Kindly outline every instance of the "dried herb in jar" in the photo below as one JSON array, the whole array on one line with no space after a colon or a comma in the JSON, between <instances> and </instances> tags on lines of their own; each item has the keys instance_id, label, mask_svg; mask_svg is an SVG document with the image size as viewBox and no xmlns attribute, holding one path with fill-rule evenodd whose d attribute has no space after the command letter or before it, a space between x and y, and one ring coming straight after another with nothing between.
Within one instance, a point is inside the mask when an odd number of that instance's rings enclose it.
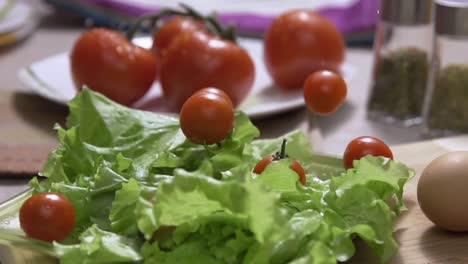
<instances>
[{"instance_id":1,"label":"dried herb in jar","mask_svg":"<svg viewBox=\"0 0 468 264\"><path fill-rule=\"evenodd\" d=\"M433 129L459 131L460 132L468 132L468 65L456 64L452 64L440 70L437 76L434 88L428 119L428 127Z\"/></svg>"},{"instance_id":2,"label":"dried herb in jar","mask_svg":"<svg viewBox=\"0 0 468 264\"><path fill-rule=\"evenodd\" d=\"M381 57L377 63L376 68L375 76L370 99L368 103L368 108L370 115L377 114L375 117L388 117L403 121L421 116L429 69L428 56L425 51L417 48L410 47L408 48L401 48Z\"/></svg>"}]
</instances>

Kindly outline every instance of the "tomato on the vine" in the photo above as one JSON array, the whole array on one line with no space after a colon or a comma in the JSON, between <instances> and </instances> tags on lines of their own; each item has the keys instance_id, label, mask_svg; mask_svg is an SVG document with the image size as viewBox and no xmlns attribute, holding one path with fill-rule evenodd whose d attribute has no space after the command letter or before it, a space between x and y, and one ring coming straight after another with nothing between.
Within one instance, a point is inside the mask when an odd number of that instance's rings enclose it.
<instances>
[{"instance_id":1,"label":"tomato on the vine","mask_svg":"<svg viewBox=\"0 0 468 264\"><path fill-rule=\"evenodd\" d=\"M75 223L75 210L72 204L64 195L57 193L41 193L29 197L24 203L20 209L19 215L20 225L26 235L32 238L48 242L57 241L62 241L69 235L73 228Z\"/></svg>"},{"instance_id":2,"label":"tomato on the vine","mask_svg":"<svg viewBox=\"0 0 468 264\"><path fill-rule=\"evenodd\" d=\"M254 81L255 75L254 63L247 51L231 41L221 39L209 33L199 31L188 34L183 34L175 39L166 51L161 62L161 74L160 78L164 97L174 108L179 109L188 97L198 90L204 87L217 87L227 93L235 106L239 105L243 99L247 96L251 89Z\"/></svg>"},{"instance_id":3,"label":"tomato on the vine","mask_svg":"<svg viewBox=\"0 0 468 264\"><path fill-rule=\"evenodd\" d=\"M308 75L318 70L329 70L338 72L345 56L345 45L343 37L337 29L328 19L313 11L307 10L293 10L285 13L277 17L265 33L264 42L264 59L269 73L276 84L285 89L300 89Z\"/></svg>"},{"instance_id":4,"label":"tomato on the vine","mask_svg":"<svg viewBox=\"0 0 468 264\"><path fill-rule=\"evenodd\" d=\"M354 139L348 144L345 150L343 158L345 168L348 169L353 167L353 161L358 160L368 155L377 156L382 156L393 160L393 154L391 150L387 144L381 140L377 138L370 136L363 136Z\"/></svg>"},{"instance_id":5,"label":"tomato on the vine","mask_svg":"<svg viewBox=\"0 0 468 264\"><path fill-rule=\"evenodd\" d=\"M234 126L234 110L233 105L228 95L221 90L214 88L205 88L196 92L190 97L184 103L180 112L180 126L185 136L191 141L196 144L211 144L218 143L225 139L231 132Z\"/></svg>"},{"instance_id":6,"label":"tomato on the vine","mask_svg":"<svg viewBox=\"0 0 468 264\"><path fill-rule=\"evenodd\" d=\"M131 105L143 97L150 88L157 76L157 66L156 59L151 51L137 46L128 41L121 33L109 29L99 28L85 32L79 37L71 51L71 70L76 89L81 90L85 84L91 89L101 93L120 104Z\"/></svg>"},{"instance_id":7,"label":"tomato on the vine","mask_svg":"<svg viewBox=\"0 0 468 264\"><path fill-rule=\"evenodd\" d=\"M153 34L153 44L152 48L153 52L158 58L162 57L166 50L179 35L186 33L190 33L203 30L204 26L202 21L196 20L190 17L182 16L175 16L168 20L157 30Z\"/></svg>"},{"instance_id":8,"label":"tomato on the vine","mask_svg":"<svg viewBox=\"0 0 468 264\"><path fill-rule=\"evenodd\" d=\"M180 3L180 9L165 8L154 14L148 14L138 19L128 31L127 37L131 39L145 21L155 26L166 16L177 16L165 22L160 30L155 32L153 48L161 59L159 63L160 69L160 81L164 98L167 108L174 111L179 111L184 103L193 93L205 87L216 87L227 93L232 101L234 107L238 106L248 94L252 88L255 76L255 68L254 63L248 52L237 44L234 27L228 26L224 28L213 15L206 16L191 7Z\"/></svg>"},{"instance_id":9,"label":"tomato on the vine","mask_svg":"<svg viewBox=\"0 0 468 264\"><path fill-rule=\"evenodd\" d=\"M347 94L347 86L344 80L339 74L326 70L322 70L311 74L305 81L303 91L304 99L309 109L313 112L320 115L328 115L336 111L340 105L344 102Z\"/></svg>"},{"instance_id":10,"label":"tomato on the vine","mask_svg":"<svg viewBox=\"0 0 468 264\"><path fill-rule=\"evenodd\" d=\"M278 161L282 159L288 158L288 155L286 153L286 139L284 139L281 147L281 151L274 154L275 155L268 156L260 160L256 165L253 170L253 172L257 174L261 174L266 168L267 166L273 162ZM299 177L299 181L302 185L306 186L306 175L304 170L301 164L296 160L292 160L291 163L291 169L295 171L298 175Z\"/></svg>"}]
</instances>

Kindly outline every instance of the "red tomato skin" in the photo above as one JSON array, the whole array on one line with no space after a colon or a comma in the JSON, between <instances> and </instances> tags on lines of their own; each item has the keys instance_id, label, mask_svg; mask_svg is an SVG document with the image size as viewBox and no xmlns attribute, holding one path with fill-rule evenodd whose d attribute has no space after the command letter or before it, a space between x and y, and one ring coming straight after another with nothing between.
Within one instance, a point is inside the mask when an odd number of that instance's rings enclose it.
<instances>
[{"instance_id":1,"label":"red tomato skin","mask_svg":"<svg viewBox=\"0 0 468 264\"><path fill-rule=\"evenodd\" d=\"M347 86L344 80L339 74L329 71L324 70L312 73L306 80L304 84L303 96L309 110L316 114L325 116L334 113L345 100L347 95Z\"/></svg>"},{"instance_id":2,"label":"red tomato skin","mask_svg":"<svg viewBox=\"0 0 468 264\"><path fill-rule=\"evenodd\" d=\"M75 223L75 211L73 206L69 200L64 195L57 193L41 193L32 196L26 200L20 209L19 218L21 227L28 237L48 242L57 241L59 242L63 240L69 235L73 228Z\"/></svg>"},{"instance_id":3,"label":"red tomato skin","mask_svg":"<svg viewBox=\"0 0 468 264\"><path fill-rule=\"evenodd\" d=\"M264 61L268 71L275 83L286 90L293 89L300 89L308 75L318 70L327 70L338 72L345 56L345 43L342 35L332 23L324 17L313 11L307 10L292 10L278 16L267 30L264 37Z\"/></svg>"},{"instance_id":4,"label":"red tomato skin","mask_svg":"<svg viewBox=\"0 0 468 264\"><path fill-rule=\"evenodd\" d=\"M254 168L253 172L257 174L261 174L265 169L271 162L275 161L275 158L272 156L267 156L258 162Z\"/></svg>"},{"instance_id":5,"label":"red tomato skin","mask_svg":"<svg viewBox=\"0 0 468 264\"><path fill-rule=\"evenodd\" d=\"M267 156L261 160L257 163L253 170L253 172L257 174L261 174L269 164L273 162L278 161L274 156ZM304 170L302 166L297 160L293 160L291 163L291 169L292 169L297 173L299 177L299 181L302 185L306 186L306 175Z\"/></svg>"},{"instance_id":6,"label":"red tomato skin","mask_svg":"<svg viewBox=\"0 0 468 264\"><path fill-rule=\"evenodd\" d=\"M198 91L191 96L184 104L180 112L180 122L181 128L185 136L192 142L196 144L212 144L220 142L226 138L232 130L234 126L234 108L227 94L220 90L215 92L207 88Z\"/></svg>"},{"instance_id":7,"label":"red tomato skin","mask_svg":"<svg viewBox=\"0 0 468 264\"><path fill-rule=\"evenodd\" d=\"M393 154L391 150L386 143L379 139L371 136L364 136L353 139L346 147L343 157L344 165L345 169L353 168L353 161L358 160L368 155L377 156L382 156L393 160Z\"/></svg>"},{"instance_id":8,"label":"red tomato skin","mask_svg":"<svg viewBox=\"0 0 468 264\"><path fill-rule=\"evenodd\" d=\"M297 160L293 160L291 163L291 167L299 176L299 181L302 185L306 186L307 182L307 180L305 172L302 166Z\"/></svg>"},{"instance_id":9,"label":"red tomato skin","mask_svg":"<svg viewBox=\"0 0 468 264\"><path fill-rule=\"evenodd\" d=\"M212 87L208 87L199 90L194 94L216 94L216 95L221 97L226 100L229 104L233 106L232 100L231 99L227 93L220 89Z\"/></svg>"},{"instance_id":10,"label":"red tomato skin","mask_svg":"<svg viewBox=\"0 0 468 264\"><path fill-rule=\"evenodd\" d=\"M72 49L70 58L72 75L75 86L77 90L81 90L85 84L91 89L101 93L114 101L124 105L130 106L144 96L151 87L157 75L157 66L156 59L152 52L132 44L119 32L107 29L97 28L83 33L78 39Z\"/></svg>"},{"instance_id":11,"label":"red tomato skin","mask_svg":"<svg viewBox=\"0 0 468 264\"><path fill-rule=\"evenodd\" d=\"M231 99L235 107L247 96L251 89L255 78L255 71L254 64L249 54L242 48L232 42L220 39L204 32L196 32L189 34L183 34L177 38L173 42L162 59L160 80L164 96L168 103L176 109L180 109L185 100L196 91L204 87L216 87L227 93Z\"/></svg>"},{"instance_id":12,"label":"red tomato skin","mask_svg":"<svg viewBox=\"0 0 468 264\"><path fill-rule=\"evenodd\" d=\"M163 57L167 48L171 45L175 38L184 33L191 33L203 30L203 22L195 20L192 18L180 16L175 16L164 23L159 30L153 33L153 41L152 50L155 55L159 58Z\"/></svg>"}]
</instances>

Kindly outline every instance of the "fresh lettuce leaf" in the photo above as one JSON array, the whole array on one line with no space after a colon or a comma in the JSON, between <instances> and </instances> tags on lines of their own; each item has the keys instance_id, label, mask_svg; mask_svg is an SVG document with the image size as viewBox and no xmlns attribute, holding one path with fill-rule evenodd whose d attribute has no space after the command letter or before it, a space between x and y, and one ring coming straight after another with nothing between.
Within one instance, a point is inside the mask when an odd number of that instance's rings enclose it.
<instances>
[{"instance_id":1,"label":"fresh lettuce leaf","mask_svg":"<svg viewBox=\"0 0 468 264\"><path fill-rule=\"evenodd\" d=\"M255 178L257 180L264 185L268 187L273 191L284 192L293 192L297 190L297 186L299 178L299 175L295 171L290 168L291 160L289 159L282 159L267 166L263 172Z\"/></svg>"},{"instance_id":2,"label":"fresh lettuce leaf","mask_svg":"<svg viewBox=\"0 0 468 264\"><path fill-rule=\"evenodd\" d=\"M308 178L316 178L327 179L331 177L339 175L345 171L343 168L343 161L338 158L312 152L312 147L306 135L299 131L293 131L285 135L276 139L266 139L256 140L245 147L243 155L246 162L257 161L267 156L274 154L279 151L283 140L286 139L287 143L286 151L290 158L300 161L309 176Z\"/></svg>"},{"instance_id":3,"label":"fresh lettuce leaf","mask_svg":"<svg viewBox=\"0 0 468 264\"><path fill-rule=\"evenodd\" d=\"M281 225L285 221L283 213L275 206L279 195L268 191L261 185L253 181L238 182L223 182L206 176L199 172L192 174L179 174L170 182L162 184L156 193L155 214L157 227L174 226L175 230L171 239L151 246L155 252L148 253L148 247L145 252L152 255L151 259L157 263L178 263L169 261L182 253L181 248L187 247L187 241L191 241L190 246L201 246L195 240L205 245L208 250L206 256L221 263L241 263L244 255L248 258L255 259L255 263L267 263L268 255L264 253L270 251L281 232ZM188 257L193 253L183 253ZM250 262L244 260L245 263L254 263ZM186 260L193 259L193 256Z\"/></svg>"},{"instance_id":4,"label":"fresh lettuce leaf","mask_svg":"<svg viewBox=\"0 0 468 264\"><path fill-rule=\"evenodd\" d=\"M141 189L138 183L135 179L130 179L128 183L125 183L121 189L116 192L115 197L112 203L112 208L110 213L109 218L111 222L111 230L118 234L125 235L130 237L134 237L138 236L138 227L135 221L136 217L136 208L140 198Z\"/></svg>"},{"instance_id":5,"label":"fresh lettuce leaf","mask_svg":"<svg viewBox=\"0 0 468 264\"><path fill-rule=\"evenodd\" d=\"M50 191L64 193L74 205L76 212L76 225L71 235L61 244L54 244L55 253L63 263L75 263L78 258L84 263L258 263L333 263L349 260L355 253L354 240L356 236L364 240L382 261L388 260L398 249L392 231L393 221L404 208L402 199L404 183L414 174L404 165L384 158L368 156L354 163L354 169L344 171L341 159L313 152L307 136L296 130L276 139L256 139L260 132L242 112L236 112L234 130L220 145L202 146L193 144L184 137L176 117L130 109L112 102L100 94L84 89L70 104L70 114L65 128L56 127L61 147L50 153L48 161L41 173L47 180L32 179L31 184L35 193ZM260 176L251 171L260 159L279 151L283 138L287 140L287 152L290 158L271 163ZM307 187L298 183L298 176L290 167L292 159L299 160L307 174ZM392 199L395 205L389 206Z\"/></svg>"},{"instance_id":6,"label":"fresh lettuce leaf","mask_svg":"<svg viewBox=\"0 0 468 264\"><path fill-rule=\"evenodd\" d=\"M142 258L137 249L139 246L132 240L114 233L104 231L93 225L80 235L80 244L70 245L65 245L54 243L54 247L61 264L75 264L78 260L82 263L88 264L95 263L127 263L141 260Z\"/></svg>"}]
</instances>

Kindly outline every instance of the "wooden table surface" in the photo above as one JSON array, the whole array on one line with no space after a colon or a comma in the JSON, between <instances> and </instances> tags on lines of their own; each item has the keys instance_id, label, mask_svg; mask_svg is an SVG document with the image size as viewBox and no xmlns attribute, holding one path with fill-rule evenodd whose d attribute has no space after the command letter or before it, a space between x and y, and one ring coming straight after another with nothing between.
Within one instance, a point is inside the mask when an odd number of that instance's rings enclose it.
<instances>
[{"instance_id":1,"label":"wooden table surface","mask_svg":"<svg viewBox=\"0 0 468 264\"><path fill-rule=\"evenodd\" d=\"M468 150L468 135L459 137L420 142L392 147L396 160L403 162L412 168L416 171L416 176L410 180L405 187L404 200L408 208L397 220L394 227L396 239L400 245L398 254L394 257L390 263L395 264L457 264L468 263L468 233L456 233L444 231L434 226L425 216L422 212L418 204L416 196L416 189L420 174L430 161L443 154L449 151ZM351 263L355 264L362 263L378 263L375 258L371 256L364 246L360 245L358 253Z\"/></svg>"}]
</instances>

